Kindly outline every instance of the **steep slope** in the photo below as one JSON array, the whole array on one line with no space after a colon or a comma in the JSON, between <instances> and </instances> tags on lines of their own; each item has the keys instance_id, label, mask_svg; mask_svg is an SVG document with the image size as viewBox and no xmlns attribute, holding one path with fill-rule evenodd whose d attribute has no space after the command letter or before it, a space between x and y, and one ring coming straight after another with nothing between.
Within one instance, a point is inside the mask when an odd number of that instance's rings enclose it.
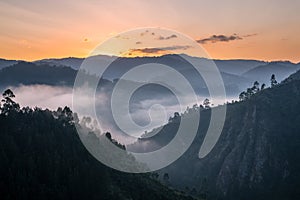
<instances>
[{"instance_id":1,"label":"steep slope","mask_svg":"<svg viewBox=\"0 0 300 200\"><path fill-rule=\"evenodd\" d=\"M300 80L300 71L297 71L297 72L291 75L286 79L283 81L281 82L284 83L288 83L296 80ZM298 65L300 69L300 62Z\"/></svg>"},{"instance_id":2,"label":"steep slope","mask_svg":"<svg viewBox=\"0 0 300 200\"><path fill-rule=\"evenodd\" d=\"M90 155L81 142L77 134L72 116L68 108L55 112L47 110L23 108L20 112L17 108L4 113L0 114L0 124L1 128L0 135L0 189L1 199L105 199L109 200L130 199L136 200L143 199L149 199L192 200L193 198L177 191L172 190L162 185L149 174L129 174L118 172L103 165ZM97 139L93 132L89 134Z\"/></svg>"},{"instance_id":3,"label":"steep slope","mask_svg":"<svg viewBox=\"0 0 300 200\"><path fill-rule=\"evenodd\" d=\"M169 173L170 181L175 187L183 188L187 186L196 190L199 195L203 195L210 198L225 199L298 199L300 195L299 189L300 185L300 80L294 80L292 81L278 85L273 88L269 88L262 91L253 96L249 100L228 105L226 121L220 138L213 150L203 159L198 159L198 153L208 126L210 119L210 110L202 110L200 124L196 138L191 146L185 154L179 159L169 166L161 170L160 174ZM175 120L164 126L163 131L153 137L148 139L144 138L135 144L128 146L129 150L140 152L157 149L166 144L173 138L178 126L179 122Z\"/></svg>"}]
</instances>

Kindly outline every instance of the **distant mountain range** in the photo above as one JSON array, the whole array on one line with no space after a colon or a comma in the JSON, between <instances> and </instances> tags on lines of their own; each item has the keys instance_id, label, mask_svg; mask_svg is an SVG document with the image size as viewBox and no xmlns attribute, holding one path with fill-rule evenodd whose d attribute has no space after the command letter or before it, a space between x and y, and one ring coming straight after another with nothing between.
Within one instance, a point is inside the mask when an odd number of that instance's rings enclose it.
<instances>
[{"instance_id":1,"label":"distant mountain range","mask_svg":"<svg viewBox=\"0 0 300 200\"><path fill-rule=\"evenodd\" d=\"M51 59L45 59L32 62L30 66L23 61L7 60L0 60L0 86L7 85L29 84L72 85L76 72L80 67L84 59L82 58L71 58ZM199 76L193 66L184 59L191 60L195 63L204 68L211 61L205 58L192 57L185 55L175 55L171 54L157 57L118 58L110 56L96 56L90 57L85 60L88 64L90 73L95 75L99 74L99 69L109 65L108 69L104 73L102 78L109 80L119 79L125 73L137 66L144 64L158 63L169 66L185 76L190 82L196 91L200 94L207 95L208 93L206 85L201 76ZM230 96L237 96L239 92L252 85L255 80L268 85L271 75L275 73L278 83L300 68L300 64L296 64L286 61L267 62L254 60L213 60L220 71L223 79L227 94ZM167 74L159 74L159 76L170 76Z\"/></svg>"},{"instance_id":2,"label":"distant mountain range","mask_svg":"<svg viewBox=\"0 0 300 200\"><path fill-rule=\"evenodd\" d=\"M8 67L17 63L19 61L14 60L10 60L0 59L0 70L3 68Z\"/></svg>"},{"instance_id":3,"label":"distant mountain range","mask_svg":"<svg viewBox=\"0 0 300 200\"><path fill-rule=\"evenodd\" d=\"M262 65L260 65L254 68L249 70L241 75L249 79L255 79L260 82L263 82L265 79L265 77L271 77L272 74L275 74L277 79L280 81L286 78L291 74L299 70L299 64L297 65L293 64L289 62L272 62Z\"/></svg>"}]
</instances>

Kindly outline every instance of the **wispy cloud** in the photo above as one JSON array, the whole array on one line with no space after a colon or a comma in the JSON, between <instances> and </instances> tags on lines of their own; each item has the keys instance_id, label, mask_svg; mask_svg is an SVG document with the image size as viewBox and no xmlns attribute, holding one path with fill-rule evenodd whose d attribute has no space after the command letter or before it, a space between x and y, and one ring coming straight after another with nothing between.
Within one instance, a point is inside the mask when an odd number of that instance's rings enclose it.
<instances>
[{"instance_id":1,"label":"wispy cloud","mask_svg":"<svg viewBox=\"0 0 300 200\"><path fill-rule=\"evenodd\" d=\"M158 48L148 48L136 49L132 49L131 52L138 53L160 53L168 51L177 50L185 50L191 48L191 46L187 45L175 45L173 46L169 46Z\"/></svg>"},{"instance_id":2,"label":"wispy cloud","mask_svg":"<svg viewBox=\"0 0 300 200\"><path fill-rule=\"evenodd\" d=\"M254 34L248 34L243 36L244 38L247 37L257 36L259 34L256 33L252 33Z\"/></svg>"},{"instance_id":3,"label":"wispy cloud","mask_svg":"<svg viewBox=\"0 0 300 200\"><path fill-rule=\"evenodd\" d=\"M177 38L177 35L173 34L171 35L166 37L160 36L156 39L158 40L167 40L175 38Z\"/></svg>"},{"instance_id":4,"label":"wispy cloud","mask_svg":"<svg viewBox=\"0 0 300 200\"><path fill-rule=\"evenodd\" d=\"M148 34L149 32L149 30L146 30L142 32L141 31L140 36L144 36Z\"/></svg>"},{"instance_id":5,"label":"wispy cloud","mask_svg":"<svg viewBox=\"0 0 300 200\"><path fill-rule=\"evenodd\" d=\"M243 38L242 36L238 36L237 34L230 35L228 36L224 35L220 34L222 35L213 35L207 38L205 38L197 40L196 41L201 44L212 43L223 42L227 42L237 40L242 40ZM246 37L245 35L244 37Z\"/></svg>"}]
</instances>

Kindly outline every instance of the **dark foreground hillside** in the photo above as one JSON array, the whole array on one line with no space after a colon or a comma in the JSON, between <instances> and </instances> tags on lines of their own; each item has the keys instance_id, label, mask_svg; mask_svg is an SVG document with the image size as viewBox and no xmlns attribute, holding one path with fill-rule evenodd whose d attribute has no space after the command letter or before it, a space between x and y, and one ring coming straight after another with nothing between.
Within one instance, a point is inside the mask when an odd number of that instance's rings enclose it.
<instances>
[{"instance_id":1,"label":"dark foreground hillside","mask_svg":"<svg viewBox=\"0 0 300 200\"><path fill-rule=\"evenodd\" d=\"M71 111L67 108L52 112L48 110L35 109L33 110L26 108L20 109L18 105L12 101L12 94L6 92L4 101L2 104L0 118L0 158L1 162L0 167L0 199L102 199L147 199L151 200L156 199L168 199L172 200L177 199L193 199L180 193L167 188L151 177L151 174L129 174L118 172L103 165L96 160L90 155L82 144L76 132Z\"/></svg>"},{"instance_id":2,"label":"dark foreground hillside","mask_svg":"<svg viewBox=\"0 0 300 200\"><path fill-rule=\"evenodd\" d=\"M192 145L183 156L169 166L158 172L161 174L169 173L169 182L175 187L195 191L199 195L209 199L292 199L300 199L300 86L299 71L282 83L258 92L250 97L249 99L227 105L227 114L225 124L221 136L213 149L205 158L201 159L198 156L199 150L206 132L210 119L210 113L211 109L200 109L201 117L197 135ZM174 136L178 128L179 120L173 120L164 126L160 133L151 138L142 138L136 143L126 148L138 152L144 151L146 143L149 149L156 149L168 143ZM191 117L195 109L191 109L190 113L185 114L177 117Z\"/></svg>"}]
</instances>

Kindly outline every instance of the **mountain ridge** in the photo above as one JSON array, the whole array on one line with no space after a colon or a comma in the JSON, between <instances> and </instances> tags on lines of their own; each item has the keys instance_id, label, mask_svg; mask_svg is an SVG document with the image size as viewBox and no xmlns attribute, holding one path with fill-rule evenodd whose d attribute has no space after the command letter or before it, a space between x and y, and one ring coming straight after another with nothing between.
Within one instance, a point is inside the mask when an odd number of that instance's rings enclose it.
<instances>
[{"instance_id":1,"label":"mountain ridge","mask_svg":"<svg viewBox=\"0 0 300 200\"><path fill-rule=\"evenodd\" d=\"M210 109L201 111L201 118L199 125L198 133L193 143L184 155L172 164L157 172L160 174L168 173L170 178L170 183L177 188L192 187L200 194L204 194L213 199L296 199L300 197L300 194L297 188L300 187L300 175L299 171L300 163L300 125L300 79L293 79L288 82L284 81L280 84L272 88L268 88L255 94L248 100L227 105L227 116L221 136L212 151L204 159L199 159L198 154L210 120ZM156 150L167 144L174 136L178 127L179 122L175 120L163 126L163 132L159 133L152 138L143 138L131 146L128 146L128 149L135 152L142 152ZM300 76L300 71L291 76ZM150 148L144 149L147 144Z\"/></svg>"}]
</instances>

